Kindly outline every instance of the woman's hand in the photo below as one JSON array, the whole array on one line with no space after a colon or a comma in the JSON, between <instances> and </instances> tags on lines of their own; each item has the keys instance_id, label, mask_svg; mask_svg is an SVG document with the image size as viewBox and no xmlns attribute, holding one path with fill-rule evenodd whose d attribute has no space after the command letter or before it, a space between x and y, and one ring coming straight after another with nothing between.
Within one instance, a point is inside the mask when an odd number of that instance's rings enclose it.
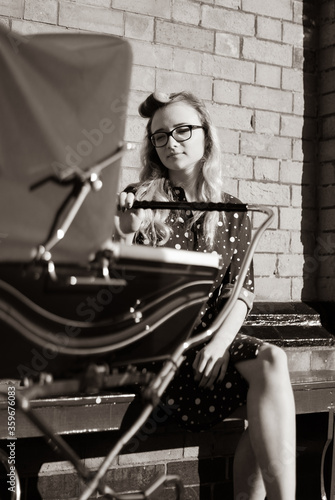
<instances>
[{"instance_id":1,"label":"woman's hand","mask_svg":"<svg viewBox=\"0 0 335 500\"><path fill-rule=\"evenodd\" d=\"M119 194L119 198L118 202L120 209L117 215L119 222L118 226L122 233L126 235L130 233L135 233L139 229L144 218L144 209L132 210L131 209L135 200L135 195L130 192L122 192Z\"/></svg>"},{"instance_id":2,"label":"woman's hand","mask_svg":"<svg viewBox=\"0 0 335 500\"><path fill-rule=\"evenodd\" d=\"M193 363L193 368L195 372L195 380L199 382L199 386L205 388L211 388L215 382L222 382L226 372L229 360L229 349L230 345L220 339L214 338L198 352Z\"/></svg>"}]
</instances>

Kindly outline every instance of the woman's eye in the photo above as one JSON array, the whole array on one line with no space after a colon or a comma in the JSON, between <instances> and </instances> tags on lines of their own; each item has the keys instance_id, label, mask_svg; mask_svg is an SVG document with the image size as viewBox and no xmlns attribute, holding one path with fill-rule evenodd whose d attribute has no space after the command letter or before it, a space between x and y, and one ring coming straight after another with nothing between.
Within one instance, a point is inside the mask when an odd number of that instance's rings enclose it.
<instances>
[{"instance_id":1,"label":"woman's eye","mask_svg":"<svg viewBox=\"0 0 335 500\"><path fill-rule=\"evenodd\" d=\"M177 129L176 130L177 134L180 135L185 135L189 133L189 128L187 127L181 127Z\"/></svg>"}]
</instances>

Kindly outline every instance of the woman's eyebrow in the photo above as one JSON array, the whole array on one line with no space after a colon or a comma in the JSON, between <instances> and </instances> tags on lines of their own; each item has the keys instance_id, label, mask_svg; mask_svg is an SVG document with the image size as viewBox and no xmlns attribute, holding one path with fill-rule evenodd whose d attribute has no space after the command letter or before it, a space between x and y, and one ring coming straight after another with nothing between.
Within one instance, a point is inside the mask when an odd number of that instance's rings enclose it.
<instances>
[{"instance_id":1,"label":"woman's eyebrow","mask_svg":"<svg viewBox=\"0 0 335 500\"><path fill-rule=\"evenodd\" d=\"M167 130L169 131L174 129L180 126L187 125L188 125L188 122L184 122L176 124L169 130ZM151 133L153 134L159 132L163 132L167 131L166 129L162 128L159 129L158 129L154 132Z\"/></svg>"}]
</instances>

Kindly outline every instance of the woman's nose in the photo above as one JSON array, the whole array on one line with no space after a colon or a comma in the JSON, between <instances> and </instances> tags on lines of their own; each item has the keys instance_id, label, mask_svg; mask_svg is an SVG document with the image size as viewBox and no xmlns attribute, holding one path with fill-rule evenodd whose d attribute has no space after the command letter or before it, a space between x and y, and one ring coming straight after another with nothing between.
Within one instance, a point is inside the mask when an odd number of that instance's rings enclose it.
<instances>
[{"instance_id":1,"label":"woman's nose","mask_svg":"<svg viewBox=\"0 0 335 500\"><path fill-rule=\"evenodd\" d=\"M179 144L178 141L175 140L171 134L168 138L168 141L166 145L168 147L174 147Z\"/></svg>"}]
</instances>

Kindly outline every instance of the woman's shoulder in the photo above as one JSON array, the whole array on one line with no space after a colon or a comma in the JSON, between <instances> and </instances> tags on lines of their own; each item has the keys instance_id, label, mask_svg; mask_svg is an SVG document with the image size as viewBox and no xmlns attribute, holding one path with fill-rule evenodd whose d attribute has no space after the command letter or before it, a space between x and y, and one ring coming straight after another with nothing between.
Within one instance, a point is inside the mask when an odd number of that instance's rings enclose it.
<instances>
[{"instance_id":1,"label":"woman's shoulder","mask_svg":"<svg viewBox=\"0 0 335 500\"><path fill-rule=\"evenodd\" d=\"M127 193L131 192L132 193L136 193L140 184L138 181L137 183L133 183L129 184L126 188L123 189L123 192L127 192Z\"/></svg>"},{"instance_id":2,"label":"woman's shoulder","mask_svg":"<svg viewBox=\"0 0 335 500\"><path fill-rule=\"evenodd\" d=\"M222 195L222 202L224 203L228 203L239 204L243 203L241 200L234 196L226 192L223 192Z\"/></svg>"}]
</instances>

